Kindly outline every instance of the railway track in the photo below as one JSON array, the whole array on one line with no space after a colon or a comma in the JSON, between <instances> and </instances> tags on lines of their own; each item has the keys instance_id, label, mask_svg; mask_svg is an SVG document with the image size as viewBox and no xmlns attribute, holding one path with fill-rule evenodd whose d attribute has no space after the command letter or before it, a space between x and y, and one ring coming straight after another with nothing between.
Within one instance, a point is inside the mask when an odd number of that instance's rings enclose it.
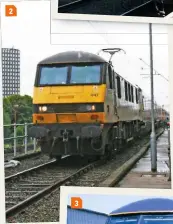
<instances>
[{"instance_id":1,"label":"railway track","mask_svg":"<svg viewBox=\"0 0 173 224\"><path fill-rule=\"evenodd\" d=\"M141 147L147 144L149 140L148 135L143 139L138 140L131 146L125 147L124 150L108 161L104 159L88 164L87 165L85 160L83 163L76 164L75 166L69 166L69 160L65 160L61 165L57 164L53 161L48 165L40 166L40 171L38 172L39 169L32 170L32 176L26 171L18 176L16 180L14 178L16 177L8 177L6 180L6 215L8 222L26 222L54 222L59 221L59 208L60 186L85 186L89 187L98 186L107 178L111 175L112 172L118 169L126 163L130 159L140 151ZM16 204L11 207L7 207L9 199ZM8 183L13 186L14 190L12 190L8 187ZM25 197L18 201L18 197L23 196L23 192ZM14 196L18 196L16 198L12 196L9 198L10 191ZM13 220L9 221L12 216ZM20 191L20 193L15 191Z\"/></svg>"},{"instance_id":2,"label":"railway track","mask_svg":"<svg viewBox=\"0 0 173 224\"><path fill-rule=\"evenodd\" d=\"M107 15L113 15L130 16L134 16L155 17L161 17L170 14L173 10L173 6L171 5L166 5L164 6L166 15L163 15L156 11L155 3L151 0L139 0L133 3L127 0L116 1L116 2L112 0L107 0L106 2L103 0L72 0L74 1L68 0L62 0L59 2L58 11L60 13L65 13L86 14Z\"/></svg>"},{"instance_id":3,"label":"railway track","mask_svg":"<svg viewBox=\"0 0 173 224\"><path fill-rule=\"evenodd\" d=\"M97 0L72 0L74 1L68 0L64 0L60 1L58 8L58 12L63 13L74 13L93 14L109 14L120 15L130 10L128 9L131 8L135 8L136 10L136 4L132 5L128 3L129 2L125 0L117 1L116 3L111 0L107 0L106 4L104 0L99 1ZM142 0L140 6L143 6L145 1L149 2L153 1L152 0L146 1L148 0L142 1L144 0ZM138 6L139 6L139 4L137 4ZM105 12L104 10L105 8Z\"/></svg>"},{"instance_id":4,"label":"railway track","mask_svg":"<svg viewBox=\"0 0 173 224\"><path fill-rule=\"evenodd\" d=\"M64 4L60 4L58 7L58 12L59 12L63 13L68 12L72 10L74 10L79 7L84 7L85 5L86 4L90 1L92 0L75 0L73 1L65 1L65 2Z\"/></svg>"},{"instance_id":5,"label":"railway track","mask_svg":"<svg viewBox=\"0 0 173 224\"><path fill-rule=\"evenodd\" d=\"M123 12L122 16L141 16L139 15L144 16L150 16L151 12L152 14L154 10L154 5L153 0L150 0L146 2L141 4L141 5L138 6L133 8L134 9L128 10L124 13ZM146 11L147 13L147 15L141 15L144 13L145 14ZM148 9L150 8L150 9L148 12L147 9ZM156 12L155 15L156 16L157 16Z\"/></svg>"},{"instance_id":6,"label":"railway track","mask_svg":"<svg viewBox=\"0 0 173 224\"><path fill-rule=\"evenodd\" d=\"M64 184L73 178L92 168L102 161L96 161L92 163L83 165L82 161L77 161L71 165L70 164L74 162L73 158L71 162L69 157L65 157L59 164L54 160L44 164L38 166L7 177L5 178L6 192L5 194L6 198L6 218L12 216L21 211L30 205L51 192L58 187Z\"/></svg>"},{"instance_id":7,"label":"railway track","mask_svg":"<svg viewBox=\"0 0 173 224\"><path fill-rule=\"evenodd\" d=\"M153 0L150 0L146 2L130 10L129 10L122 14L122 16L131 16L148 17L164 17L165 15L165 14L161 14L160 11L156 11L156 8L154 3ZM166 7L166 15L170 13L171 11Z\"/></svg>"},{"instance_id":8,"label":"railway track","mask_svg":"<svg viewBox=\"0 0 173 224\"><path fill-rule=\"evenodd\" d=\"M16 160L20 161L31 158L36 157L41 155L41 151L37 151L37 152L28 153L26 154L18 155L14 157L12 153L7 153L9 154L4 155L5 159L4 157L5 161L12 160Z\"/></svg>"},{"instance_id":9,"label":"railway track","mask_svg":"<svg viewBox=\"0 0 173 224\"><path fill-rule=\"evenodd\" d=\"M21 155L18 157L8 158L4 159L5 163L4 165L5 167L5 177L9 176L13 174L18 173L24 170L26 170L35 166L37 166L45 163L50 161L50 159L49 157L45 155L40 152L33 152L35 153L30 153L25 155ZM11 160L18 161L20 162L16 167Z\"/></svg>"}]
</instances>

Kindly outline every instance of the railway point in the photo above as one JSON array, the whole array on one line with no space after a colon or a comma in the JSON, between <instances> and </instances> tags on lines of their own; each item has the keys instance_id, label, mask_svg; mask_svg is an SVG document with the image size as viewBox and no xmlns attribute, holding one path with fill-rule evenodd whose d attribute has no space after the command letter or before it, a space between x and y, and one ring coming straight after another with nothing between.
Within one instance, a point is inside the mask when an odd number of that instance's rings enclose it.
<instances>
[{"instance_id":1,"label":"railway point","mask_svg":"<svg viewBox=\"0 0 173 224\"><path fill-rule=\"evenodd\" d=\"M170 173L169 165L168 144L168 130L165 130L163 134L158 138L157 143L157 172L153 173L152 171L151 173L151 167L150 148L147 152L144 156L144 157L140 159L131 171L120 181L116 187L125 188L151 188L166 189L170 189L171 187L171 181L167 180L169 179L169 171Z\"/></svg>"}]
</instances>

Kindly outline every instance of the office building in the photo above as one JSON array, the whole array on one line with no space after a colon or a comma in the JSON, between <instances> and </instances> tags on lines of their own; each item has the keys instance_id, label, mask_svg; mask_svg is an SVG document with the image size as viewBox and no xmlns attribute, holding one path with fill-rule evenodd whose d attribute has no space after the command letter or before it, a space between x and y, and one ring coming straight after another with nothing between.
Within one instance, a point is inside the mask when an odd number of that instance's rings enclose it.
<instances>
[{"instance_id":1,"label":"office building","mask_svg":"<svg viewBox=\"0 0 173 224\"><path fill-rule=\"evenodd\" d=\"M2 48L2 85L3 97L12 95L16 94L20 94L20 52L18 49L10 48Z\"/></svg>"}]
</instances>

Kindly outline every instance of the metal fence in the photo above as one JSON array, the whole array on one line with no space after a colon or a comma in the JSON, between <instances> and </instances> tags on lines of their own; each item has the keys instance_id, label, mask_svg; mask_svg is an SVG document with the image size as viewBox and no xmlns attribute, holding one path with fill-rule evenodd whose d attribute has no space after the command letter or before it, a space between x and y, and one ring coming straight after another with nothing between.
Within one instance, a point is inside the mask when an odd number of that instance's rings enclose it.
<instances>
[{"instance_id":1,"label":"metal fence","mask_svg":"<svg viewBox=\"0 0 173 224\"><path fill-rule=\"evenodd\" d=\"M28 152L28 126L34 125L31 123L26 123L24 124L14 124L4 125L4 129L8 127L13 127L13 137L8 137L4 138L4 144L6 141L13 140L13 144L12 146L14 154L14 158L16 156L17 152L17 139L23 139L24 141L22 146L24 146L24 154L27 154ZM22 136L17 136L17 127L19 126L23 126L24 128L24 135ZM36 151L36 139L34 139L36 138L32 139L33 143L33 150Z\"/></svg>"}]
</instances>

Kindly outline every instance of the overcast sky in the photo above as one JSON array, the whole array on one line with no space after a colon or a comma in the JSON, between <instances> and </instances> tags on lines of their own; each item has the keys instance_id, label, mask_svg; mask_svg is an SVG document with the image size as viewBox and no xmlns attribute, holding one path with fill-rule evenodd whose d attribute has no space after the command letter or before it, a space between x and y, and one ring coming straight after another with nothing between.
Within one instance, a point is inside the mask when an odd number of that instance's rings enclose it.
<instances>
[{"instance_id":1,"label":"overcast sky","mask_svg":"<svg viewBox=\"0 0 173 224\"><path fill-rule=\"evenodd\" d=\"M158 198L158 197L154 196L154 197L145 196L127 195L103 195L85 194L75 195L77 194L73 195L69 195L68 198L68 205L70 205L71 201L71 197L79 197L82 199L83 203L83 208L99 212L102 212L108 214L117 209L128 204L133 202L150 198ZM173 199L172 197L168 197L164 196L163 198ZM162 196L159 197L160 198L162 198Z\"/></svg>"},{"instance_id":2,"label":"overcast sky","mask_svg":"<svg viewBox=\"0 0 173 224\"><path fill-rule=\"evenodd\" d=\"M142 73L149 74L149 67L139 60L140 57L149 64L149 45L148 24L117 23L113 22L64 21L54 21L50 23L50 1L23 1L21 2L14 2L18 9L18 17L4 17L4 8L5 2L2 3L2 47L14 47L20 49L21 53L21 94L27 94L32 96L33 90L33 86L35 75L36 66L38 62L46 57L59 52L71 50L81 50L96 53L98 52L100 48L111 47L118 47L123 48L127 54L119 53L114 56L114 63L116 72L134 83L139 85L144 91L146 95L150 95L150 81L149 76L141 76ZM167 34L167 25L153 25L153 46L154 68L168 79L168 57ZM165 105L166 108L169 104L168 97L168 82L160 76L155 76L155 100L161 105ZM50 31L51 30L52 34L50 37Z\"/></svg>"}]
</instances>

